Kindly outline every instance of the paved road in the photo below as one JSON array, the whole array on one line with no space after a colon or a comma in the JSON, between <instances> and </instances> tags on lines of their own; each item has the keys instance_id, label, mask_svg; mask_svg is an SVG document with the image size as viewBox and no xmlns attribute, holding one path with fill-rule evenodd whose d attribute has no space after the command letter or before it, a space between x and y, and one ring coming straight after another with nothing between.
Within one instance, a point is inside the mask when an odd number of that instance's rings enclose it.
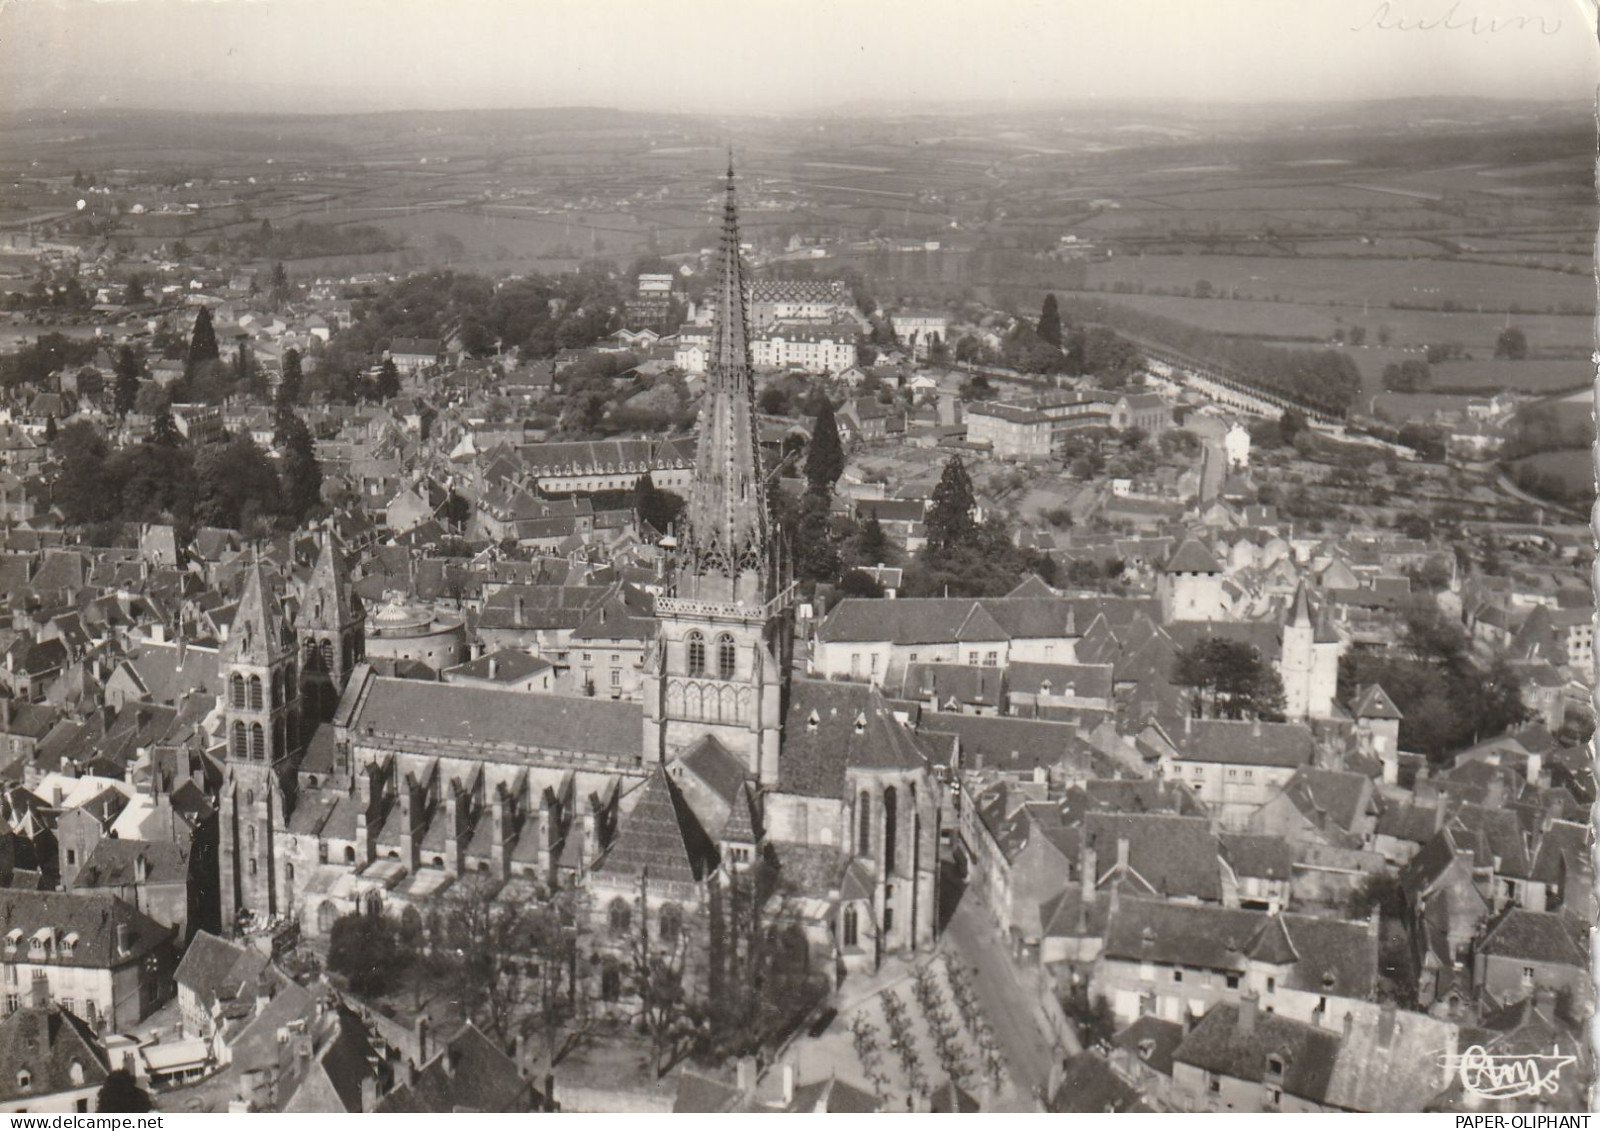
<instances>
[{"instance_id":1,"label":"paved road","mask_svg":"<svg viewBox=\"0 0 1600 1131\"><path fill-rule=\"evenodd\" d=\"M959 903L947 927L947 944L962 961L976 968L976 986L983 1010L1006 1056L1014 1086L1023 1094L1036 1094L1044 1088L1057 1053L1046 1033L1043 1018L1036 1018L1035 995L1020 984L998 932L982 906L979 894L968 890ZM1066 1055L1079 1051L1072 1047Z\"/></svg>"}]
</instances>

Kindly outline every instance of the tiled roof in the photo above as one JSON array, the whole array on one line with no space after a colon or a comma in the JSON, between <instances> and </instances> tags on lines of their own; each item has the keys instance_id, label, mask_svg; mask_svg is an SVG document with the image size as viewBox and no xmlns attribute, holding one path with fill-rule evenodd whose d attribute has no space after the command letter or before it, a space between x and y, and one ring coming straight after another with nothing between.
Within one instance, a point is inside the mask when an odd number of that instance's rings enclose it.
<instances>
[{"instance_id":1,"label":"tiled roof","mask_svg":"<svg viewBox=\"0 0 1600 1131\"><path fill-rule=\"evenodd\" d=\"M1309 765L1313 759L1313 736L1309 728L1299 724L1207 719L1185 720L1185 726L1171 735L1182 760L1257 766L1294 767Z\"/></svg>"},{"instance_id":2,"label":"tiled roof","mask_svg":"<svg viewBox=\"0 0 1600 1131\"><path fill-rule=\"evenodd\" d=\"M1200 541L1191 538L1184 541L1163 566L1163 571L1167 573L1222 573L1223 569L1214 556Z\"/></svg>"},{"instance_id":3,"label":"tiled roof","mask_svg":"<svg viewBox=\"0 0 1600 1131\"><path fill-rule=\"evenodd\" d=\"M519 748L538 747L637 762L643 723L640 703L552 695L455 684L432 683L373 676L367 693L358 703L349 724L354 735L371 728L385 734Z\"/></svg>"},{"instance_id":4,"label":"tiled roof","mask_svg":"<svg viewBox=\"0 0 1600 1131\"><path fill-rule=\"evenodd\" d=\"M694 883L705 879L717 866L717 851L677 787L659 764L641 788L642 792L632 809L620 818L617 838L594 868L599 872L632 876L647 874L653 879L682 883Z\"/></svg>"},{"instance_id":5,"label":"tiled roof","mask_svg":"<svg viewBox=\"0 0 1600 1131\"><path fill-rule=\"evenodd\" d=\"M1104 1113L1141 1112L1151 1110L1134 1087L1117 1074L1097 1052L1083 1051L1067 1060L1060 1084L1050 1103L1051 1111L1059 1113Z\"/></svg>"},{"instance_id":6,"label":"tiled roof","mask_svg":"<svg viewBox=\"0 0 1600 1131\"><path fill-rule=\"evenodd\" d=\"M1282 1058L1282 1090L1296 1096L1319 1102L1325 1099L1339 1054L1340 1034L1248 1006L1221 1004L1213 1006L1183 1041L1174 1054L1175 1061L1238 1080L1261 1084L1267 1071L1269 1055ZM1241 1025L1241 1013L1253 1018Z\"/></svg>"},{"instance_id":7,"label":"tiled roof","mask_svg":"<svg viewBox=\"0 0 1600 1131\"><path fill-rule=\"evenodd\" d=\"M98 892L30 892L7 890L0 893L0 937L19 930L18 954L27 954L29 941L39 931L53 928L57 942L45 959L28 959L54 965L108 969L138 961L171 940L171 931L118 897ZM116 948L117 926L127 926L128 949L120 954ZM69 955L60 944L73 933L78 937Z\"/></svg>"},{"instance_id":8,"label":"tiled roof","mask_svg":"<svg viewBox=\"0 0 1600 1131\"><path fill-rule=\"evenodd\" d=\"M1218 902L1222 897L1218 841L1207 819L1166 814L1133 814L1089 813L1086 823L1087 838L1096 855L1097 885L1115 870L1120 840L1128 840L1128 866L1150 894L1170 898L1189 897Z\"/></svg>"},{"instance_id":9,"label":"tiled roof","mask_svg":"<svg viewBox=\"0 0 1600 1131\"><path fill-rule=\"evenodd\" d=\"M86 1023L56 1005L41 1009L24 1006L0 1020L0 1103L12 1104L102 1084L112 1068L101 1041ZM27 1087L22 1086L23 1073L29 1081ZM24 1106L11 1109L23 1111L30 1109Z\"/></svg>"},{"instance_id":10,"label":"tiled roof","mask_svg":"<svg viewBox=\"0 0 1600 1131\"><path fill-rule=\"evenodd\" d=\"M1238 834L1221 834L1219 838L1223 857L1237 876L1288 881L1291 877L1294 853L1282 837Z\"/></svg>"},{"instance_id":11,"label":"tiled roof","mask_svg":"<svg viewBox=\"0 0 1600 1131\"><path fill-rule=\"evenodd\" d=\"M1356 719L1386 719L1401 720L1404 716L1379 683L1373 683L1362 688L1352 706L1351 713Z\"/></svg>"},{"instance_id":12,"label":"tiled roof","mask_svg":"<svg viewBox=\"0 0 1600 1131\"><path fill-rule=\"evenodd\" d=\"M895 720L880 692L870 685L803 679L794 679L784 725L785 740L779 763L779 792L824 797L843 797L847 768L916 770L928 765L927 755L913 733Z\"/></svg>"},{"instance_id":13,"label":"tiled roof","mask_svg":"<svg viewBox=\"0 0 1600 1131\"><path fill-rule=\"evenodd\" d=\"M1587 949L1579 940L1585 928L1569 916L1558 912L1535 912L1512 906L1488 926L1483 937L1476 945L1477 952L1485 955L1530 961L1564 964L1587 970L1589 965Z\"/></svg>"}]
</instances>

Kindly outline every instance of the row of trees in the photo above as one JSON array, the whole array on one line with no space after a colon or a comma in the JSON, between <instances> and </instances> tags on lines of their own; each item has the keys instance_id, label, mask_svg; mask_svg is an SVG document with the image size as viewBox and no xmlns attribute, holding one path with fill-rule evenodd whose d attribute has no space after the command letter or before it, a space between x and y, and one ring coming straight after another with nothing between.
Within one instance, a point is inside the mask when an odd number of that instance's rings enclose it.
<instances>
[{"instance_id":1,"label":"row of trees","mask_svg":"<svg viewBox=\"0 0 1600 1131\"><path fill-rule=\"evenodd\" d=\"M1234 338L1162 316L1104 301L1079 297L1068 299L1062 314L1079 323L1098 323L1120 332L1158 341L1199 361L1233 373L1261 387L1291 396L1311 407L1342 413L1360 394L1362 382L1359 369L1348 355L1338 350L1287 349Z\"/></svg>"}]
</instances>

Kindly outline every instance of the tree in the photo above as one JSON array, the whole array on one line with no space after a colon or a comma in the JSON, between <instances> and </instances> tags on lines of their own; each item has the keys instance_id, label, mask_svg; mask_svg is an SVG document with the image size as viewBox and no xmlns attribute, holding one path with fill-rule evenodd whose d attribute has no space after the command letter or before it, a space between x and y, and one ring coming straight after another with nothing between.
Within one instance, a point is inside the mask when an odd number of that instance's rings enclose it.
<instances>
[{"instance_id":1,"label":"tree","mask_svg":"<svg viewBox=\"0 0 1600 1131\"><path fill-rule=\"evenodd\" d=\"M1528 345L1524 331L1519 327L1509 326L1498 335L1495 350L1495 358L1514 360L1525 360L1528 354Z\"/></svg>"},{"instance_id":2,"label":"tree","mask_svg":"<svg viewBox=\"0 0 1600 1131\"><path fill-rule=\"evenodd\" d=\"M945 465L940 480L933 493L931 506L926 519L928 546L942 550L949 550L961 545L971 536L976 525L972 513L976 505L971 480L959 455L952 455Z\"/></svg>"},{"instance_id":3,"label":"tree","mask_svg":"<svg viewBox=\"0 0 1600 1131\"><path fill-rule=\"evenodd\" d=\"M872 514L862 525L856 541L855 557L862 565L882 565L891 564L895 556L894 549L875 514Z\"/></svg>"},{"instance_id":4,"label":"tree","mask_svg":"<svg viewBox=\"0 0 1600 1131\"><path fill-rule=\"evenodd\" d=\"M321 503L322 474L309 428L292 410L280 414L278 428L283 451L280 468L281 500L285 516L292 525L299 526Z\"/></svg>"},{"instance_id":5,"label":"tree","mask_svg":"<svg viewBox=\"0 0 1600 1131\"><path fill-rule=\"evenodd\" d=\"M47 417L45 430L43 439L46 444L52 444L57 439L58 433L58 427L54 414L48 414Z\"/></svg>"},{"instance_id":6,"label":"tree","mask_svg":"<svg viewBox=\"0 0 1600 1131\"><path fill-rule=\"evenodd\" d=\"M1282 443L1287 446L1293 444L1295 436L1307 427L1307 421L1304 413L1292 408L1285 408L1278 421L1281 439Z\"/></svg>"},{"instance_id":7,"label":"tree","mask_svg":"<svg viewBox=\"0 0 1600 1131\"><path fill-rule=\"evenodd\" d=\"M839 596L859 598L882 598L885 594L885 588L870 574L858 568L846 571L840 579L837 589Z\"/></svg>"},{"instance_id":8,"label":"tree","mask_svg":"<svg viewBox=\"0 0 1600 1131\"><path fill-rule=\"evenodd\" d=\"M191 334L187 357L187 368L192 369L207 361L220 361L220 354L210 310L202 305L197 313Z\"/></svg>"},{"instance_id":9,"label":"tree","mask_svg":"<svg viewBox=\"0 0 1600 1131\"><path fill-rule=\"evenodd\" d=\"M281 303L287 300L290 293L289 278L283 263L279 262L274 264L271 272L270 281L272 297L275 302Z\"/></svg>"},{"instance_id":10,"label":"tree","mask_svg":"<svg viewBox=\"0 0 1600 1131\"><path fill-rule=\"evenodd\" d=\"M279 412L291 410L299 403L303 382L301 357L297 350L290 348L285 353L282 360L282 372L276 395L276 407Z\"/></svg>"},{"instance_id":11,"label":"tree","mask_svg":"<svg viewBox=\"0 0 1600 1131\"><path fill-rule=\"evenodd\" d=\"M125 418L127 414L135 409L140 389L140 368L138 360L131 346L125 345L119 349L114 366L115 380L113 391L114 409L119 418Z\"/></svg>"},{"instance_id":12,"label":"tree","mask_svg":"<svg viewBox=\"0 0 1600 1131\"><path fill-rule=\"evenodd\" d=\"M1192 689L1191 706L1197 717L1240 719L1251 718L1278 720L1282 718L1284 705L1281 679L1253 645L1219 636L1208 636L1176 653L1172 683Z\"/></svg>"},{"instance_id":13,"label":"tree","mask_svg":"<svg viewBox=\"0 0 1600 1131\"><path fill-rule=\"evenodd\" d=\"M181 445L183 438L177 427L169 405L162 403L155 413L150 441L154 445L164 447L177 447Z\"/></svg>"},{"instance_id":14,"label":"tree","mask_svg":"<svg viewBox=\"0 0 1600 1131\"><path fill-rule=\"evenodd\" d=\"M353 912L335 920L330 935L328 957L329 968L346 979L351 992L360 997L373 997L385 994L396 985L403 970L397 923L385 915Z\"/></svg>"},{"instance_id":15,"label":"tree","mask_svg":"<svg viewBox=\"0 0 1600 1131\"><path fill-rule=\"evenodd\" d=\"M656 487L649 473L645 473L635 482L634 507L637 517L661 534L665 534L680 525L685 504L684 499L675 493Z\"/></svg>"},{"instance_id":16,"label":"tree","mask_svg":"<svg viewBox=\"0 0 1600 1131\"><path fill-rule=\"evenodd\" d=\"M105 521L115 516L117 504L114 485L107 482L105 467L109 451L106 441L93 426L85 421L72 421L62 429L52 450L58 466L53 481L53 495L67 522L75 525Z\"/></svg>"},{"instance_id":17,"label":"tree","mask_svg":"<svg viewBox=\"0 0 1600 1131\"><path fill-rule=\"evenodd\" d=\"M1383 369L1382 379L1384 387L1391 391L1406 393L1421 393L1431 388L1432 380L1431 368L1426 360L1419 358L1409 358L1399 363L1391 363Z\"/></svg>"},{"instance_id":18,"label":"tree","mask_svg":"<svg viewBox=\"0 0 1600 1131\"><path fill-rule=\"evenodd\" d=\"M282 511L279 479L267 457L246 433L224 444L207 445L197 454L195 471L197 490L195 519L198 525L244 530L271 523Z\"/></svg>"},{"instance_id":19,"label":"tree","mask_svg":"<svg viewBox=\"0 0 1600 1131\"><path fill-rule=\"evenodd\" d=\"M147 301L143 279L139 274L129 276L125 284L123 296L123 305L132 306L141 305Z\"/></svg>"},{"instance_id":20,"label":"tree","mask_svg":"<svg viewBox=\"0 0 1600 1131\"><path fill-rule=\"evenodd\" d=\"M1059 349L1062 344L1062 329L1057 299L1054 293L1048 293L1043 301L1036 331L1039 338L1050 345Z\"/></svg>"},{"instance_id":21,"label":"tree","mask_svg":"<svg viewBox=\"0 0 1600 1131\"><path fill-rule=\"evenodd\" d=\"M101 1113L150 1113L153 1109L151 1098L138 1084L133 1074L125 1068L117 1068L110 1072L103 1082L97 1095L96 1110Z\"/></svg>"},{"instance_id":22,"label":"tree","mask_svg":"<svg viewBox=\"0 0 1600 1131\"><path fill-rule=\"evenodd\" d=\"M375 391L376 396L379 401L386 401L392 399L400 394L401 384L399 372L392 358L386 358L382 364L376 384Z\"/></svg>"},{"instance_id":23,"label":"tree","mask_svg":"<svg viewBox=\"0 0 1600 1131\"><path fill-rule=\"evenodd\" d=\"M844 471L844 455L832 404L824 401L816 417L806 456L805 473L811 491L829 494Z\"/></svg>"}]
</instances>

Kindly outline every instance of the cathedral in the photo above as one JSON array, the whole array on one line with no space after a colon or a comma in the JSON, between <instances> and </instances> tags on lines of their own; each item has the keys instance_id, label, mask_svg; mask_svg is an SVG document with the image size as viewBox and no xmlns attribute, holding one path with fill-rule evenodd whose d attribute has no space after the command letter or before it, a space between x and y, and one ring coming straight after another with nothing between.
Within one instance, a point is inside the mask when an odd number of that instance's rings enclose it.
<instances>
[{"instance_id":1,"label":"cathedral","mask_svg":"<svg viewBox=\"0 0 1600 1131\"><path fill-rule=\"evenodd\" d=\"M495 899L536 901L566 888L584 893L596 955L624 953L641 936L682 949L688 966L705 965L716 951L730 883L759 866L796 957L832 972L875 968L886 954L931 947L935 937L940 787L924 741L897 721L876 687L796 677L793 670L793 587L786 548L771 516L755 416L747 305L733 173L729 167L715 296L716 308L692 485L670 587L654 600L658 631L645 664L642 703L386 677L363 662L364 621L338 549L328 540L290 615L259 568L249 570L234 626L221 656L227 750L221 809L224 924L240 932L297 926L304 938L323 939L339 915L384 909L429 930L463 890L492 892ZM601 963L602 997L617 991L615 961Z\"/></svg>"}]
</instances>

